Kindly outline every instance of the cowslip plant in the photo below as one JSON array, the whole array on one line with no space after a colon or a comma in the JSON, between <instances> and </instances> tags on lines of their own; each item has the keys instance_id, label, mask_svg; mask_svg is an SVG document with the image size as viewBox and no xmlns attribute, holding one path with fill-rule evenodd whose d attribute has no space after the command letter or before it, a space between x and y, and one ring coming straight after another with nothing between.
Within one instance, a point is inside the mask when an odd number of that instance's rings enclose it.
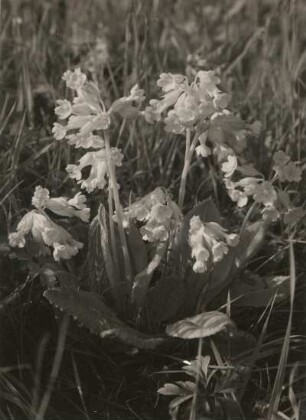
<instances>
[{"instance_id":1,"label":"cowslip plant","mask_svg":"<svg viewBox=\"0 0 306 420\"><path fill-rule=\"evenodd\" d=\"M56 262L62 259L69 259L77 254L79 250L83 247L83 243L77 241L63 228L51 220L51 218L46 214L45 209L49 209L54 213L66 217L77 217L85 222L89 222L90 213L90 209L85 206L86 197L80 193L76 194L71 200L63 197L50 198L48 189L37 186L32 199L32 204L36 209L29 212L21 219L17 226L16 231L9 235L9 242L11 246L21 248L25 246L26 240L26 236L31 233L34 240L38 243L41 254L46 254L50 253L49 247L53 248L53 257Z\"/></svg>"},{"instance_id":2,"label":"cowslip plant","mask_svg":"<svg viewBox=\"0 0 306 420\"><path fill-rule=\"evenodd\" d=\"M245 152L249 139L258 134L259 123L247 124L228 108L230 95L222 90L220 78L213 71L199 71L191 83L185 75L161 74L157 84L162 91L162 99L151 99L146 107L144 91L135 85L128 96L117 99L107 108L98 86L86 78L79 68L62 75L73 100L58 100L55 112L59 121L55 123L52 130L56 141L67 142L67 146L86 151L77 163L70 163L66 168L68 175L88 193L100 191L107 200L108 208L101 204L89 227L87 270L91 280L85 289L78 285L65 282L62 277L45 292L46 298L57 307L70 314L93 332L103 337L113 335L137 347L152 348L160 344L167 335L187 339L220 333L229 322L229 318L220 310L209 310L219 293L229 290L238 273L260 248L269 224L281 218L289 229L304 217L304 209L293 206L291 184L301 179L301 168L282 151L274 153L271 177L267 180L248 160ZM120 116L123 120L139 119L141 123L164 124L166 132L185 137L185 155L177 199L162 186L130 203L122 205L116 171L124 164L124 156L112 139L112 127ZM63 228L51 220L45 209L63 217L77 217L84 222L89 222L89 210L85 204L85 196L79 192L72 200L64 197L50 198L47 188L37 187L32 202L35 208L18 223L16 232L9 235L11 246L24 247L29 232L45 254L52 247L55 261L68 259L76 255L83 245L77 241ZM211 199L195 204L189 212L184 212L187 179L194 156L200 159L209 160L218 172L230 198L242 215L240 228L230 228L230 223L224 220ZM243 210L252 199L253 203L244 215ZM194 325L201 333L191 334ZM254 213L258 219L254 222L249 222Z\"/></svg>"}]
</instances>

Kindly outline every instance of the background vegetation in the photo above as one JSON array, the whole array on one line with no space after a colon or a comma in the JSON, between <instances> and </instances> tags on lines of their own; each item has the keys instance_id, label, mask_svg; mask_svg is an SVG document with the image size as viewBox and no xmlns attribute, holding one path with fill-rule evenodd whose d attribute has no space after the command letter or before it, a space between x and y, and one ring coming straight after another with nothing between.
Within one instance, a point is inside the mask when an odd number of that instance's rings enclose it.
<instances>
[{"instance_id":1,"label":"background vegetation","mask_svg":"<svg viewBox=\"0 0 306 420\"><path fill-rule=\"evenodd\" d=\"M55 141L51 133L56 99L64 97L64 84L60 76L69 68L78 66L102 87L107 103L126 94L136 82L145 90L148 97L154 97L159 73L167 72L192 74L195 69L218 69L222 75L224 85L232 95L234 108L247 121L259 120L262 124L261 136L255 140L249 152L257 169L267 174L273 151L281 148L305 166L306 58L306 3L301 0L187 0L89 0L3 0L0 5L0 269L0 417L4 419L35 418L30 415L44 399L47 405L45 419L167 418L167 400L159 397L155 392L166 380L161 370L177 369L188 355L195 357L196 348L183 344L153 352L137 352L112 341L101 341L73 323L58 322L50 305L42 295L44 289L38 278L41 274L24 259L14 257L7 243L7 236L24 210L29 208L33 189L40 183L56 195L74 195L78 190L65 171L65 167L78 153ZM113 134L126 155L125 164L119 173L122 203L128 204L130 190L140 197L157 186L164 186L177 195L184 152L184 142L174 135L166 136L162 130L135 123L125 127L117 125ZM286 331L290 304L286 301L273 307L267 327L262 318L262 309L247 307L234 314L240 328L259 338L264 328L266 334L245 403L248 418L259 418L270 398ZM281 384L288 390L294 382L296 401L303 397L303 365L305 318L305 244L302 231L295 245L296 291L290 350ZM249 269L263 277L289 274L288 244L284 244L281 232L275 230ZM206 169L197 161L190 169L186 204L212 196L225 216L230 210L225 195L208 182ZM305 177L300 184L298 195L301 203L306 201ZM282 409L286 414L296 404L284 396ZM79 238L86 238L86 230L78 225ZM98 206L99 194L91 198L93 207ZM78 270L78 257L73 263Z\"/></svg>"}]
</instances>

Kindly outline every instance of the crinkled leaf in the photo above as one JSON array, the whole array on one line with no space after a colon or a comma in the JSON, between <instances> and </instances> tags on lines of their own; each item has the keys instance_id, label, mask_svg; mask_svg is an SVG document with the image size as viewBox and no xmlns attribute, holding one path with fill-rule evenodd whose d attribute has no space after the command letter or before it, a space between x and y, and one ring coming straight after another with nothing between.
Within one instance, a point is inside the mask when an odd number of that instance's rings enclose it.
<instances>
[{"instance_id":1,"label":"crinkled leaf","mask_svg":"<svg viewBox=\"0 0 306 420\"><path fill-rule=\"evenodd\" d=\"M217 311L211 311L209 312L204 312L193 317L186 318L171 325L168 325L166 329L166 333L171 336L186 339L202 338L214 335L225 329L233 329L235 326L232 320L225 314L221 312Z\"/></svg>"},{"instance_id":2,"label":"crinkled leaf","mask_svg":"<svg viewBox=\"0 0 306 420\"><path fill-rule=\"evenodd\" d=\"M43 294L52 304L70 315L82 325L87 328L93 333L97 334L102 338L109 336L117 337L127 344L134 346L138 348L153 349L164 340L160 337L150 336L142 333L128 326L116 316L116 314L95 294L89 292L77 290L72 288L63 288L59 289L49 289Z\"/></svg>"}]
</instances>

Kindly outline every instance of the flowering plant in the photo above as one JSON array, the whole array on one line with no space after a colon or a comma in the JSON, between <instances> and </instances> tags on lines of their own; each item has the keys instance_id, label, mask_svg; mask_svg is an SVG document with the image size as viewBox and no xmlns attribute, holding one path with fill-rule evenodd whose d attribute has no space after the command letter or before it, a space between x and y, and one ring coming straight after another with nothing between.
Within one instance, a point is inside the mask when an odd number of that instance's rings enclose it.
<instances>
[{"instance_id":1,"label":"flowering plant","mask_svg":"<svg viewBox=\"0 0 306 420\"><path fill-rule=\"evenodd\" d=\"M230 323L220 311L206 312L221 293L229 290L236 275L258 250L263 242L267 225L281 218L289 228L304 216L304 209L293 206L287 185L301 180L302 169L281 150L273 155L272 176L267 179L247 160L245 152L248 139L259 134L259 123L247 124L228 109L230 95L222 90L220 78L213 71L199 71L191 84L185 75L162 73L156 84L162 91L162 99L151 99L144 108L145 92L136 85L131 90L129 95L115 100L107 109L97 85L87 80L87 76L78 69L64 73L63 79L73 95L73 100L58 100L55 112L60 122L55 123L52 130L56 141L67 141L68 146L86 150L76 164L69 164L66 168L69 177L75 180L88 194L98 190L107 199L108 209L102 203L89 228L87 268L91 281L89 290L76 288L59 281L44 293L47 299L73 316L90 329L102 336L114 335L137 347L153 347L159 344L167 323L167 331L185 331L191 320L177 320L195 314L202 319L202 310L208 325L214 319L217 323L214 334ZM118 117L128 120L144 119L151 124L164 122L166 132L185 137L185 155L177 200L165 187L160 187L122 207L116 171L124 165L124 154L111 140L112 126ZM39 246L40 254L49 255L51 247L56 263L74 257L84 245L49 217L49 212L64 218L76 217L83 222L89 222L90 210L86 205L86 196L79 192L71 199L63 197L50 198L48 189L37 185L32 201L34 209L27 213L17 225L16 232L10 233L9 240L12 247L25 247L29 234ZM212 161L229 196L243 217L242 226L224 221L212 200L208 199L196 205L187 213L184 207L187 179L194 156L199 160ZM252 199L252 204L243 216L243 210ZM256 207L258 220L251 222Z\"/></svg>"}]
</instances>

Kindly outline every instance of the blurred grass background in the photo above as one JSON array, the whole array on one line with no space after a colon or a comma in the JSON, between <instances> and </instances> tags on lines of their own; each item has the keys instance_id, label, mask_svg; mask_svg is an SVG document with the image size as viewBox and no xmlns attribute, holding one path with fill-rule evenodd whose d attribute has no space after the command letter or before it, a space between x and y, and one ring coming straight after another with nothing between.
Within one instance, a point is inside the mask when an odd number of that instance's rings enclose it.
<instances>
[{"instance_id":1,"label":"blurred grass background","mask_svg":"<svg viewBox=\"0 0 306 420\"><path fill-rule=\"evenodd\" d=\"M233 96L233 109L249 121L259 120L262 124L261 136L254 146L253 154L257 166L265 169L272 152L279 147L285 150L295 159L305 163L306 33L306 2L302 0L145 0L0 0L0 253L0 299L11 299L9 305L1 306L0 320L15 328L14 334L2 337L2 342L8 342L9 363L20 365L28 362L33 370L45 332L51 335L57 329L46 303L42 303L40 290L31 277L21 292L14 293L25 281L26 271L21 262L9 260L6 242L7 235L18 218L29 206L34 185L42 184L58 195L68 192L71 196L78 188L66 177L65 166L78 156L79 151L71 151L62 143L54 141L51 133L55 100L66 95L61 76L66 69L78 66L100 85L107 103L125 94L137 82L150 98L157 94L156 81L160 72L186 73L191 76L199 69L216 69L222 76L224 85ZM166 136L160 129L134 123L126 127L119 125L113 129L113 143L119 142L125 153L126 161L122 171L122 198L127 200L131 189L138 196L158 185L164 185L177 190L184 144L172 136ZM205 171L194 168L190 173L191 196L201 197L199 190L205 182ZM10 376L11 386L6 380L7 394L15 389L23 404L28 398L20 369L18 379ZM50 356L45 358L51 362L57 334L49 342ZM305 182L301 182L300 202L305 200ZM74 387L62 378L61 388L67 390ZM119 373L114 386L117 394L121 378ZM112 377L115 364L110 363L108 377ZM52 418L62 418L56 412L51 404ZM297 264L304 269L302 257Z\"/></svg>"}]
</instances>

